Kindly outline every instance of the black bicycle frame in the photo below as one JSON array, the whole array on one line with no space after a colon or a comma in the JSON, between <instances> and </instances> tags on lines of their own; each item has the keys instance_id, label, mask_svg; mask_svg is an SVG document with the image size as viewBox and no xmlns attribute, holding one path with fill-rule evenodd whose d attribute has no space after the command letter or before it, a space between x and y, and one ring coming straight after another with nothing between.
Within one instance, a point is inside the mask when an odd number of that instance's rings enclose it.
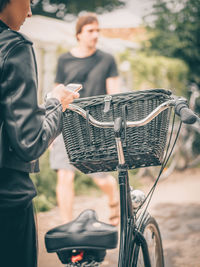
<instances>
[{"instance_id":1,"label":"black bicycle frame","mask_svg":"<svg viewBox=\"0 0 200 267\"><path fill-rule=\"evenodd\" d=\"M132 267L128 261L127 254L133 253L133 245L135 240L137 245L142 247L143 254L144 258L145 267L151 267L148 249L147 244L145 239L141 233L137 231L135 224L135 219L133 215L133 210L130 192L129 180L128 171L128 167L125 163L124 155L122 145L121 135L123 130L122 119L118 117L115 121L115 126L114 128L119 162L118 167L118 178L120 198L120 239L120 244L118 262L118 267Z\"/></svg>"}]
</instances>

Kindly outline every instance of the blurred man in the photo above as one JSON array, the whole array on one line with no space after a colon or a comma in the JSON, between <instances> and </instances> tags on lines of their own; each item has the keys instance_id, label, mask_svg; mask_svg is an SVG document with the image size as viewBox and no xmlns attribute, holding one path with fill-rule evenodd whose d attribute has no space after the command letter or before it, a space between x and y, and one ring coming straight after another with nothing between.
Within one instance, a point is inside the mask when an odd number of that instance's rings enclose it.
<instances>
[{"instance_id":1,"label":"blurred man","mask_svg":"<svg viewBox=\"0 0 200 267\"><path fill-rule=\"evenodd\" d=\"M119 78L116 64L113 56L96 48L99 36L99 23L95 14L91 13L88 13L79 17L76 24L76 30L77 46L73 48L70 52L64 54L59 58L55 82L56 84L63 83L67 85L69 83L80 83L84 86L79 95L82 97L119 93ZM63 222L67 222L73 219L74 187L75 168L67 162L69 162L66 153L62 136L59 136L53 144L50 155L50 161L51 167L57 171L57 200ZM110 210L110 223L113 225L118 225L119 221L119 200L117 183L114 177L105 173L100 173L91 175L95 182L108 197L108 199Z\"/></svg>"},{"instance_id":2,"label":"blurred man","mask_svg":"<svg viewBox=\"0 0 200 267\"><path fill-rule=\"evenodd\" d=\"M30 5L30 0L1 0L0 3L0 266L5 267L11 267L15 266L26 267L37 267L37 261L36 234L32 200L36 195L36 190L29 176L30 172L39 172L38 158L46 150L48 146L60 133L62 129L62 113L78 94L67 91L63 85L56 86L47 100L43 108L39 107L37 101L37 71L34 52L33 53L32 42L24 36L17 32L26 19L32 15Z\"/></svg>"}]
</instances>

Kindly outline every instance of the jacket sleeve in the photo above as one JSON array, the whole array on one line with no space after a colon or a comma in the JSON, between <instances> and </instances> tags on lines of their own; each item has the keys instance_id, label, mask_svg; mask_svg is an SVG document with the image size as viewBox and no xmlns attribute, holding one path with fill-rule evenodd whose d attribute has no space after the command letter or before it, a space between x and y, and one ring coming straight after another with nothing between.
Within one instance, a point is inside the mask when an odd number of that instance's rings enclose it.
<instances>
[{"instance_id":1,"label":"jacket sleeve","mask_svg":"<svg viewBox=\"0 0 200 267\"><path fill-rule=\"evenodd\" d=\"M21 41L16 44L8 53L5 59L1 79L1 99L3 107L3 114L5 129L9 139L10 147L9 149L14 150L18 157L25 161L31 161L37 159L46 150L48 146L60 133L62 129L62 109L61 105L57 99L51 99L47 100L43 108L38 105L37 98L37 73L35 57L31 43L25 41Z\"/></svg>"}]
</instances>

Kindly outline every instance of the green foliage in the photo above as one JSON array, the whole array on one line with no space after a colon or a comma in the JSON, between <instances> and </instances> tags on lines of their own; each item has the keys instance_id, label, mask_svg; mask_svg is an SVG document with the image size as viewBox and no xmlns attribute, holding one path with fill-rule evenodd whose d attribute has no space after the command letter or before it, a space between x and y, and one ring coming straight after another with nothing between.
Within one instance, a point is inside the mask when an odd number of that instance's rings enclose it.
<instances>
[{"instance_id":1,"label":"green foliage","mask_svg":"<svg viewBox=\"0 0 200 267\"><path fill-rule=\"evenodd\" d=\"M122 54L119 57L120 62L129 61L131 68L131 74L133 81L132 88L128 89L137 90L155 88L162 88L171 89L175 94L182 95L186 95L186 87L188 75L188 69L186 64L182 60L169 58L161 56L148 56L142 53L132 54L128 51L127 51Z\"/></svg>"},{"instance_id":2,"label":"green foliage","mask_svg":"<svg viewBox=\"0 0 200 267\"><path fill-rule=\"evenodd\" d=\"M62 19L68 14L74 15L78 15L80 11L88 11L92 12L101 13L104 11L110 11L117 7L121 7L125 4L124 1L116 0L95 0L97 1L91 0L84 1L76 0L35 0L35 4L33 5L32 10L33 14L37 14L55 18Z\"/></svg>"},{"instance_id":3,"label":"green foliage","mask_svg":"<svg viewBox=\"0 0 200 267\"><path fill-rule=\"evenodd\" d=\"M143 50L150 55L154 54L174 58L178 58L184 61L187 65L189 70L188 75L188 83L194 82L196 84L200 87L200 40L199 36L200 30L200 0L154 0L153 13L146 17L148 31L150 39L144 43ZM200 135L196 134L195 142L193 144L193 149L195 153L199 153L200 143ZM200 114L200 97L196 101L195 111ZM151 22L149 25L149 18L151 18ZM153 15L153 22L152 20Z\"/></svg>"},{"instance_id":4,"label":"green foliage","mask_svg":"<svg viewBox=\"0 0 200 267\"><path fill-rule=\"evenodd\" d=\"M155 54L164 56L169 57L173 57L182 59L189 67L189 77L190 81L200 84L200 75L199 77L200 69L200 40L199 36L200 28L200 4L199 0L184 0L186 1L178 0L154 0L153 12L146 17L145 19L150 37L148 41L144 43L144 50L150 54L154 53Z\"/></svg>"},{"instance_id":5,"label":"green foliage","mask_svg":"<svg viewBox=\"0 0 200 267\"><path fill-rule=\"evenodd\" d=\"M83 195L94 194L92 193L98 194L100 193L99 189L93 181L94 180L90 177L79 171L77 171L75 177L75 182L74 187L76 196L77 195Z\"/></svg>"},{"instance_id":6,"label":"green foliage","mask_svg":"<svg viewBox=\"0 0 200 267\"><path fill-rule=\"evenodd\" d=\"M55 206L48 200L48 199L45 194L46 193L42 194L44 193L40 194L34 199L34 205L36 212L44 212L49 210Z\"/></svg>"},{"instance_id":7,"label":"green foliage","mask_svg":"<svg viewBox=\"0 0 200 267\"><path fill-rule=\"evenodd\" d=\"M49 166L49 151L47 151L41 156L40 161L40 172L35 174L32 174L31 177L36 187L38 195L37 196L34 201L37 210L39 211L43 211L47 210L56 204L56 195L55 191L56 185L56 174Z\"/></svg>"}]
</instances>

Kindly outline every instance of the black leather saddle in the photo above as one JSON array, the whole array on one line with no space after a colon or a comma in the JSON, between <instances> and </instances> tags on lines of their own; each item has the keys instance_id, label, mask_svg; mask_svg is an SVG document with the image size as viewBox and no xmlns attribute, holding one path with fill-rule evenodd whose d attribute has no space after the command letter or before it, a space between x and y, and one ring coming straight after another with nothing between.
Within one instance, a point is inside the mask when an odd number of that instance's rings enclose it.
<instances>
[{"instance_id":1,"label":"black leather saddle","mask_svg":"<svg viewBox=\"0 0 200 267\"><path fill-rule=\"evenodd\" d=\"M61 225L50 230L45 234L45 243L47 252L58 252L62 250L79 249L111 249L116 248L118 240L118 232L116 227L109 224L104 223L98 220L96 212L93 210L85 210L74 220L68 223Z\"/></svg>"}]
</instances>

